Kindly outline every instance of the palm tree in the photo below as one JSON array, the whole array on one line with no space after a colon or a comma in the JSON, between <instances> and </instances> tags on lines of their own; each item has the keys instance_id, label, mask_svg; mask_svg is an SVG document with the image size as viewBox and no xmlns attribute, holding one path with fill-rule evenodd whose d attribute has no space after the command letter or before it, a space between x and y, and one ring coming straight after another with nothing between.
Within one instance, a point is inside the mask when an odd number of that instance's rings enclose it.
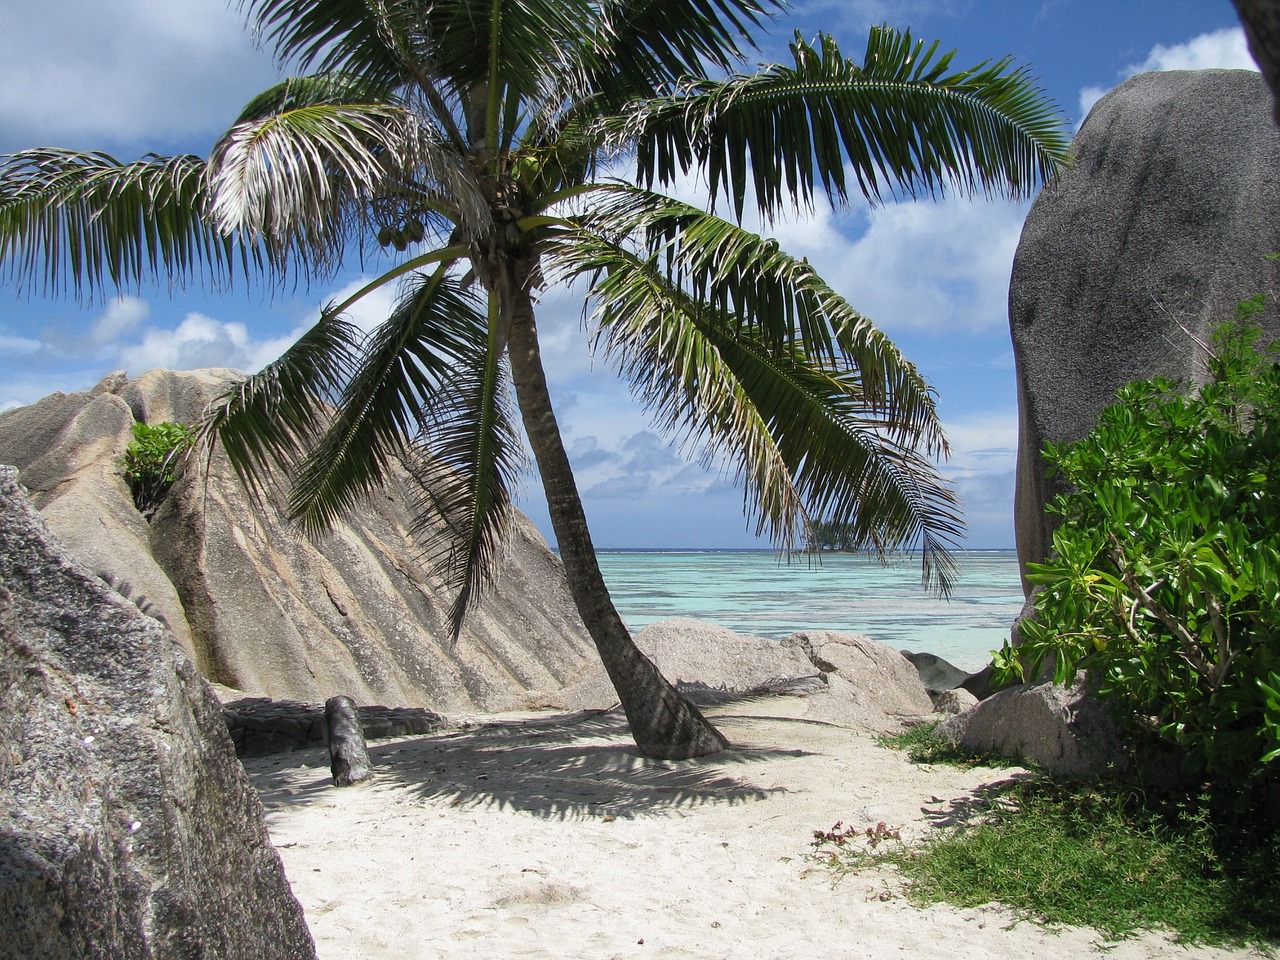
<instances>
[{"instance_id":1,"label":"palm tree","mask_svg":"<svg viewBox=\"0 0 1280 960\"><path fill-rule=\"evenodd\" d=\"M512 512L509 494L523 458L508 385L539 471L571 592L620 697L640 751L652 757L683 758L720 751L727 742L635 647L606 590L551 402L539 349L535 302L548 285L578 281L590 291L590 340L617 368L659 423L708 459L735 467L758 531L788 549L815 516L848 523L859 547L920 549L925 581L946 591L954 569L947 549L962 528L957 503L933 463L947 449L931 389L897 347L810 268L741 224L751 210L765 221L819 196L842 204L853 186L867 199L944 192L1026 195L1065 159L1061 121L1025 73L1006 60L952 72L951 56L888 28L872 30L861 64L844 56L829 36L791 42L792 64L745 69L745 54L776 0L245 0L251 23L282 62L306 72L257 96L205 158L148 156L135 162L53 149L25 151L0 160L0 255L18 282L91 290L154 278L221 283L261 274L276 282L325 278L351 251L395 247L399 262L346 302L329 304L316 325L276 361L225 394L204 425L257 496L275 470L290 478L288 512L313 535L382 483L392 461L404 462L419 482L420 529L432 561L455 583L454 631L492 574ZM398 283L398 304L382 326L363 339L342 316L367 291ZM705 209L663 192L692 176L708 194Z\"/></svg>"}]
</instances>

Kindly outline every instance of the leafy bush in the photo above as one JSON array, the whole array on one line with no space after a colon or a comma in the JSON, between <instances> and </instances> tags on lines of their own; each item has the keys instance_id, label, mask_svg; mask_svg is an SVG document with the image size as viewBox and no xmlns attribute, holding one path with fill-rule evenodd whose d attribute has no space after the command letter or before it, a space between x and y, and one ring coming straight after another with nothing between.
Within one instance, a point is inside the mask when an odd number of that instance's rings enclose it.
<instances>
[{"instance_id":1,"label":"leafy bush","mask_svg":"<svg viewBox=\"0 0 1280 960\"><path fill-rule=\"evenodd\" d=\"M163 422L152 425L140 422L132 426L133 439L126 449L122 463L125 478L130 488L135 504L141 513L149 517L163 500L177 477L183 455L193 443L194 435L189 427L177 422Z\"/></svg>"},{"instance_id":2,"label":"leafy bush","mask_svg":"<svg viewBox=\"0 0 1280 960\"><path fill-rule=\"evenodd\" d=\"M1234 781L1280 782L1280 475L1280 371L1273 349L1259 350L1259 331L1248 320L1265 302L1257 298L1242 305L1240 317L1217 333L1207 365L1209 381L1190 397L1165 380L1142 381L1123 388L1091 434L1079 442L1046 449L1046 458L1074 489L1051 502L1050 511L1063 518L1053 537L1053 555L1046 563L1028 565L1028 578L1037 588L1034 620L1021 624L1021 646L1003 651L998 662L1007 678L1037 675L1051 661L1057 682L1068 682L1080 670L1090 670L1100 689L1182 748L1191 772Z\"/></svg>"}]
</instances>

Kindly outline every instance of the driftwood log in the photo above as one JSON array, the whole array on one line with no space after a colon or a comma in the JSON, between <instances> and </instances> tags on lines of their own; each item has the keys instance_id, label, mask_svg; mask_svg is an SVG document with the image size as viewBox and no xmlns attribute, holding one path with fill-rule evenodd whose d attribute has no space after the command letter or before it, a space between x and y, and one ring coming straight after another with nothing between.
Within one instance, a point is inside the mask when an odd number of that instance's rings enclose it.
<instances>
[{"instance_id":1,"label":"driftwood log","mask_svg":"<svg viewBox=\"0 0 1280 960\"><path fill-rule=\"evenodd\" d=\"M335 696L327 700L325 706L326 736L334 785L339 787L353 785L371 777L371 766L362 727L354 700L347 696Z\"/></svg>"}]
</instances>

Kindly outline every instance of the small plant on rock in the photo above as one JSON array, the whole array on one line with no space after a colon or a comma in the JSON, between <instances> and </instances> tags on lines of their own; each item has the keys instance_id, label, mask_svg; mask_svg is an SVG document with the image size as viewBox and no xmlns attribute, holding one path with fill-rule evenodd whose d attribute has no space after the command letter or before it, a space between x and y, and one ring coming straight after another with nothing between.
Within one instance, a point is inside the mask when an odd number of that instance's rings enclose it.
<instances>
[{"instance_id":1,"label":"small plant on rock","mask_svg":"<svg viewBox=\"0 0 1280 960\"><path fill-rule=\"evenodd\" d=\"M124 477L129 486L135 505L149 520L179 475L183 457L194 441L192 429L181 423L167 421L152 425L141 422L135 423L132 428L133 439L129 444L122 459Z\"/></svg>"}]
</instances>

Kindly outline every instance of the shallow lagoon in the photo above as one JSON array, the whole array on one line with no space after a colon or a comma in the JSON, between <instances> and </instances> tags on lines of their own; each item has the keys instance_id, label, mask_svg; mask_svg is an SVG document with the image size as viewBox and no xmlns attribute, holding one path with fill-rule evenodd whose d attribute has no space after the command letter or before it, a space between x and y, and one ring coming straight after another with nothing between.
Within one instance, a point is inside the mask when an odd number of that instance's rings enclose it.
<instances>
[{"instance_id":1,"label":"shallow lagoon","mask_svg":"<svg viewBox=\"0 0 1280 960\"><path fill-rule=\"evenodd\" d=\"M931 652L967 670L978 670L1004 641L1023 602L1015 551L970 551L959 554L960 579L950 600L939 599L921 587L918 558L895 558L886 566L866 556L826 553L814 564L802 556L787 561L771 551L623 551L600 551L599 561L619 612L633 631L661 619L684 615L714 622L739 632L778 639L801 629L830 629L862 633L902 649Z\"/></svg>"}]
</instances>

